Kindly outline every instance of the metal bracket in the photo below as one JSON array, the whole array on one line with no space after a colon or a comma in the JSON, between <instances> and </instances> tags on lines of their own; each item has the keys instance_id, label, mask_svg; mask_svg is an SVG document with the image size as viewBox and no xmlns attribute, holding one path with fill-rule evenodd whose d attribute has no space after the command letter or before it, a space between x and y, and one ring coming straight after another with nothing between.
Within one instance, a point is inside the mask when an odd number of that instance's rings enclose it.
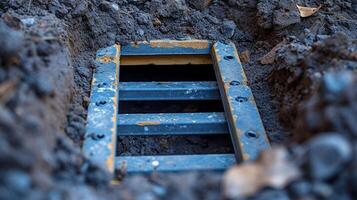
<instances>
[{"instance_id":1,"label":"metal bracket","mask_svg":"<svg viewBox=\"0 0 357 200\"><path fill-rule=\"evenodd\" d=\"M126 135L136 136L141 135L174 135L225 134L230 133L235 151L236 162L257 158L259 152L270 147L253 95L248 85L246 77L234 44L214 43L204 40L177 41L173 40L156 40L148 42L133 43L122 48L118 45L99 50L97 54L97 70L94 74L92 86L91 101L88 112L88 119L87 130L83 147L84 153L95 162L113 172L115 168L120 169L125 165L129 172L145 172L154 170L161 171L204 170L221 170L233 164L232 155L221 154L193 155L151 156L119 157L115 156L117 136ZM191 64L195 65L204 64L213 64L218 82L167 82L163 83L153 82L131 82L119 84L119 65L149 65L151 64L160 65ZM211 100L214 99L222 99L224 106L225 113L188 113L148 114L124 114L118 115L118 101L179 100ZM163 164L153 167L154 160Z\"/></svg>"}]
</instances>

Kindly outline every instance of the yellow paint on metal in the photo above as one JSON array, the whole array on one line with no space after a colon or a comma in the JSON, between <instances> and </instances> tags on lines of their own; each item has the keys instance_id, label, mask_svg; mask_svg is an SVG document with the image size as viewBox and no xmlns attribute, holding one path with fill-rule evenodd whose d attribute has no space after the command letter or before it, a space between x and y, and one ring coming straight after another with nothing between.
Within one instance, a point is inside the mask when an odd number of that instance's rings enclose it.
<instances>
[{"instance_id":1,"label":"yellow paint on metal","mask_svg":"<svg viewBox=\"0 0 357 200\"><path fill-rule=\"evenodd\" d=\"M110 151L110 157L109 155L106 161L106 165L109 172L114 173L115 167L115 158L117 134L117 128L116 121L117 123L118 103L118 90L119 74L120 54L120 45L115 45L116 50L116 54L114 58L112 60L116 65L115 80L114 85L116 93L113 98L113 106L114 106L113 110L114 110L112 118L113 125L111 129L112 134L111 135L111 141L108 145L108 147Z\"/></svg>"},{"instance_id":2,"label":"yellow paint on metal","mask_svg":"<svg viewBox=\"0 0 357 200\"><path fill-rule=\"evenodd\" d=\"M121 57L121 65L123 66L144 65L186 65L190 64L195 65L199 65L212 64L212 60L210 56L211 55L163 55L159 56L125 56Z\"/></svg>"},{"instance_id":3,"label":"yellow paint on metal","mask_svg":"<svg viewBox=\"0 0 357 200\"><path fill-rule=\"evenodd\" d=\"M153 40L149 42L151 46L151 47L156 48L160 47L161 48L167 48L182 47L187 48L202 49L209 48L209 42L206 40L189 40L185 41L171 40Z\"/></svg>"},{"instance_id":4,"label":"yellow paint on metal","mask_svg":"<svg viewBox=\"0 0 357 200\"><path fill-rule=\"evenodd\" d=\"M234 57L238 60L239 64L243 65L242 64L240 58L236 49L234 49ZM248 84L247 78L244 71L243 69L241 74L243 78L243 83ZM235 46L234 43L231 42L231 45Z\"/></svg>"},{"instance_id":5,"label":"yellow paint on metal","mask_svg":"<svg viewBox=\"0 0 357 200\"><path fill-rule=\"evenodd\" d=\"M97 61L104 63L108 63L113 61L115 58L108 56L105 56L97 58Z\"/></svg>"},{"instance_id":6,"label":"yellow paint on metal","mask_svg":"<svg viewBox=\"0 0 357 200\"><path fill-rule=\"evenodd\" d=\"M137 123L138 126L142 126L153 125L159 125L160 123L161 122L153 121L145 121Z\"/></svg>"}]
</instances>

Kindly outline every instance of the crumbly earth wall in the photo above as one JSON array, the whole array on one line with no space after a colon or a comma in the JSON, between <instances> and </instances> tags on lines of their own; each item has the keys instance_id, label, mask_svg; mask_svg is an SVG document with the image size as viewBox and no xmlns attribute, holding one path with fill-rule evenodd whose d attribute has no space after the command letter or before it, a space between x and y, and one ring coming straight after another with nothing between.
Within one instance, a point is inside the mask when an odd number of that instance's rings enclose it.
<instances>
[{"instance_id":1,"label":"crumbly earth wall","mask_svg":"<svg viewBox=\"0 0 357 200\"><path fill-rule=\"evenodd\" d=\"M190 1L180 0L21 0L1 0L0 6L0 199L220 199L355 199L356 177L357 84L356 80L357 60L357 0L282 0L213 0L208 7L198 9ZM120 185L110 186L110 176L93 164L81 154L80 148L83 141L92 74L95 67L94 62L95 50L116 43L124 45L130 42L162 38L177 39L204 39L224 41L232 41L236 44L265 127L273 146L280 145L283 150L288 150L288 160L300 173L280 188L270 182L256 183L257 189L252 195L237 185L230 185L236 193L230 193L225 183L230 182L219 173L152 174L147 176L137 175L125 177ZM119 144L135 154L158 152L171 141L165 139L149 140L141 138L134 140L124 140ZM295 4L313 7L322 6L321 10L311 17L301 18ZM205 144L203 148L210 148L209 141L189 138L182 144ZM265 153L274 157L274 150ZM240 168L232 174L239 175ZM258 161L255 165L262 165L263 161Z\"/></svg>"}]
</instances>

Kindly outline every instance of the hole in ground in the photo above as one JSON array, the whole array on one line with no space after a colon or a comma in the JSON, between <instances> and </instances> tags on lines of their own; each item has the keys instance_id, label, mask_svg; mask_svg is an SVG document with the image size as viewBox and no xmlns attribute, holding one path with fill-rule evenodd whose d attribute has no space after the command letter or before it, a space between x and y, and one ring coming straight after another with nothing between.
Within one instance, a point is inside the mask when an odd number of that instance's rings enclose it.
<instances>
[{"instance_id":1,"label":"hole in ground","mask_svg":"<svg viewBox=\"0 0 357 200\"><path fill-rule=\"evenodd\" d=\"M163 65L159 66L155 65L146 65L144 66L121 66L120 69L120 79L119 77L120 82L133 82L146 81L150 82L155 81L161 82L170 81L215 81L216 79L214 70L213 65Z\"/></svg>"},{"instance_id":2,"label":"hole in ground","mask_svg":"<svg viewBox=\"0 0 357 200\"><path fill-rule=\"evenodd\" d=\"M119 114L128 114L151 113L184 113L205 112L224 112L223 106L221 101L215 100L209 100L207 101L119 101Z\"/></svg>"},{"instance_id":3,"label":"hole in ground","mask_svg":"<svg viewBox=\"0 0 357 200\"><path fill-rule=\"evenodd\" d=\"M118 137L118 144L117 155L122 155L131 156L138 155L176 155L226 153L233 153L230 134L222 135L168 136L126 136ZM120 71L120 82L150 82L154 81L158 82L179 81L216 81L213 65L164 65L158 66L154 65L130 66L121 66ZM223 106L221 100L209 100L205 101L119 101L119 114L172 113L214 112L224 112Z\"/></svg>"}]
</instances>

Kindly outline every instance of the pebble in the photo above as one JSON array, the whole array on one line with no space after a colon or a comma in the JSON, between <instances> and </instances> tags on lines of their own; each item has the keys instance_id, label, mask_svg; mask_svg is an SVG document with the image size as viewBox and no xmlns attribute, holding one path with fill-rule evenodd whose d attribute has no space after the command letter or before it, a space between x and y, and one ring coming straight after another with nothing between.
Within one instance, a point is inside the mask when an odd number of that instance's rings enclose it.
<instances>
[{"instance_id":1,"label":"pebble","mask_svg":"<svg viewBox=\"0 0 357 200\"><path fill-rule=\"evenodd\" d=\"M296 198L307 196L311 193L312 189L310 188L312 187L311 183L305 180L300 180L292 183L288 186L288 190L291 195Z\"/></svg>"},{"instance_id":2,"label":"pebble","mask_svg":"<svg viewBox=\"0 0 357 200\"><path fill-rule=\"evenodd\" d=\"M120 10L119 9L119 8L118 4L109 2L107 1L102 1L99 6L100 10L105 11L103 12L107 12L112 11L112 12Z\"/></svg>"},{"instance_id":3,"label":"pebble","mask_svg":"<svg viewBox=\"0 0 357 200\"><path fill-rule=\"evenodd\" d=\"M16 170L12 170L7 172L4 178L4 181L8 187L13 189L17 192L26 192L28 188L29 189L31 182L30 177L24 172Z\"/></svg>"},{"instance_id":4,"label":"pebble","mask_svg":"<svg viewBox=\"0 0 357 200\"><path fill-rule=\"evenodd\" d=\"M326 180L336 175L343 170L345 163L349 161L352 157L352 149L351 145L347 139L338 133L327 133L318 136L311 140L308 145L308 149L307 153L308 163L307 162L309 174L313 179L318 180Z\"/></svg>"},{"instance_id":5,"label":"pebble","mask_svg":"<svg viewBox=\"0 0 357 200\"><path fill-rule=\"evenodd\" d=\"M9 55L17 54L19 50L23 47L23 34L10 28L4 23L0 21L0 47L1 45L0 52L0 59L2 55L4 58L8 58Z\"/></svg>"},{"instance_id":6,"label":"pebble","mask_svg":"<svg viewBox=\"0 0 357 200\"><path fill-rule=\"evenodd\" d=\"M27 26L31 26L35 24L35 19L33 18L24 18L26 19L21 19L21 21L23 24Z\"/></svg>"},{"instance_id":7,"label":"pebble","mask_svg":"<svg viewBox=\"0 0 357 200\"><path fill-rule=\"evenodd\" d=\"M230 38L234 35L236 27L237 27L234 21L230 20L226 21L224 21L222 26L221 29L221 33L225 36L223 37Z\"/></svg>"}]
</instances>

